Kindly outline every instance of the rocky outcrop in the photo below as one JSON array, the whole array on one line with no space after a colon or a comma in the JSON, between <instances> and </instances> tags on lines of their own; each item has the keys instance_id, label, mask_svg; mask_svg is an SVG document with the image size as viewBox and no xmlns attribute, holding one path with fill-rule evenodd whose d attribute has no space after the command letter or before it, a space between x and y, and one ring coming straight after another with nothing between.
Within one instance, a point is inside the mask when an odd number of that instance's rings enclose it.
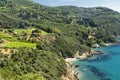
<instances>
[{"instance_id":1,"label":"rocky outcrop","mask_svg":"<svg viewBox=\"0 0 120 80\"><path fill-rule=\"evenodd\" d=\"M70 62L73 60L73 61L77 59L73 58L73 59L71 58L69 59L64 60L66 61L67 69L67 75L66 76L62 76L62 79L65 80L79 80L78 75L78 73L73 70L73 66Z\"/></svg>"}]
</instances>

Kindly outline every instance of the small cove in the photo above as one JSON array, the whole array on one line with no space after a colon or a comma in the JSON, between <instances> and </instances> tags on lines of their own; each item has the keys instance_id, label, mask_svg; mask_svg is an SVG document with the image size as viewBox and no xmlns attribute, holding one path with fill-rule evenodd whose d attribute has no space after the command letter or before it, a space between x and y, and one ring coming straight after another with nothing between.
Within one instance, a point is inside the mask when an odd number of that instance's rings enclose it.
<instances>
[{"instance_id":1,"label":"small cove","mask_svg":"<svg viewBox=\"0 0 120 80\"><path fill-rule=\"evenodd\" d=\"M115 45L104 47L94 49L97 50L107 53L106 54L98 56L93 56L96 58L92 59L83 61L78 60L74 62L73 61L73 65L80 65L80 67L76 68L75 67L75 71L79 73L80 80L120 80L120 73L119 75L120 71L120 45L118 44L116 45Z\"/></svg>"}]
</instances>

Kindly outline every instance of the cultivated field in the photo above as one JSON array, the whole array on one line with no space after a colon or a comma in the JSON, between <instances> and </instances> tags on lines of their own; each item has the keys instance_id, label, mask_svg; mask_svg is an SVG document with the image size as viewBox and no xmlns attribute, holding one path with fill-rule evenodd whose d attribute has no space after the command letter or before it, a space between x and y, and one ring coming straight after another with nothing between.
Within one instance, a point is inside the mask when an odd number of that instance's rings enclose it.
<instances>
[{"instance_id":1,"label":"cultivated field","mask_svg":"<svg viewBox=\"0 0 120 80\"><path fill-rule=\"evenodd\" d=\"M15 41L17 42L10 42L4 45L3 47L13 48L13 47L17 48L24 47L31 48L35 48L36 47L36 43L31 43L25 42L21 42Z\"/></svg>"}]
</instances>

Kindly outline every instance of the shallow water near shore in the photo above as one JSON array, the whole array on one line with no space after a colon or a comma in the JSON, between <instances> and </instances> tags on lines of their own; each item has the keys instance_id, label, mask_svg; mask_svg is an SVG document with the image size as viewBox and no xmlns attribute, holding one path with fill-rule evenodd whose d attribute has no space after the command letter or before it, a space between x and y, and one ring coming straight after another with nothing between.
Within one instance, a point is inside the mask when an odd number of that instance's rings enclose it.
<instances>
[{"instance_id":1,"label":"shallow water near shore","mask_svg":"<svg viewBox=\"0 0 120 80\"><path fill-rule=\"evenodd\" d=\"M112 46L97 48L94 50L98 50L106 53L106 54L98 56L94 56L95 58L88 60L82 61L78 60L73 62L72 64L75 65L81 65L77 68L75 68L75 71L79 73L79 76L80 80L120 80L120 45L112 45Z\"/></svg>"}]
</instances>

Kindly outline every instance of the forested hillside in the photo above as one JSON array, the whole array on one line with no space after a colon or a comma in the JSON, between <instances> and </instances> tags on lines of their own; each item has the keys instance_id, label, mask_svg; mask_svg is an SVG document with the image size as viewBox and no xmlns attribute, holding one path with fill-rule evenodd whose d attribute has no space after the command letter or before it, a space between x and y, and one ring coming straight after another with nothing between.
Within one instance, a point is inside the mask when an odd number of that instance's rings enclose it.
<instances>
[{"instance_id":1,"label":"forested hillside","mask_svg":"<svg viewBox=\"0 0 120 80\"><path fill-rule=\"evenodd\" d=\"M35 3L30 0L0 0L0 54L0 80L61 80L61 76L67 74L66 71L66 65L64 59L64 58L69 57L73 57L77 53L81 54L86 51L89 51L91 47L95 44L104 45L104 43L108 43L115 42L115 41L114 37L119 35L120 25L120 15L119 13L107 8L102 7L90 8L85 8L70 6L51 7L45 6Z\"/></svg>"},{"instance_id":2,"label":"forested hillside","mask_svg":"<svg viewBox=\"0 0 120 80\"><path fill-rule=\"evenodd\" d=\"M65 15L67 15L69 19L68 20L67 22L72 23L70 22L74 23L74 22L80 25L90 26L95 27L100 27L105 28L106 31L114 33L118 33L120 28L119 29L120 22L119 24L120 20L120 15L119 13L108 8L102 7L86 8L79 7L69 6L65 7L67 6L63 6L61 7L56 7L59 9L63 11Z\"/></svg>"}]
</instances>

